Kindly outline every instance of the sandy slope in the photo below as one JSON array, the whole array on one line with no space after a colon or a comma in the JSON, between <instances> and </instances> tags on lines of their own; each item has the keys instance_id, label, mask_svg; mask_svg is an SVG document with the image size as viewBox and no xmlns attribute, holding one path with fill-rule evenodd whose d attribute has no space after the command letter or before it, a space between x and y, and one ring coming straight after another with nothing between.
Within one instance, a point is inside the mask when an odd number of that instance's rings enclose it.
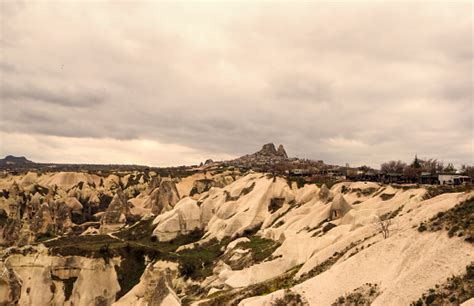
<instances>
[{"instance_id":1,"label":"sandy slope","mask_svg":"<svg viewBox=\"0 0 474 306\"><path fill-rule=\"evenodd\" d=\"M394 207L401 204L405 205L399 216L394 219L392 235L384 240L379 234L363 242L365 246L372 244L351 257L345 256L327 271L294 287L292 290L301 294L312 305L329 305L339 297L366 283L378 283L383 293L375 300L374 305L406 305L420 297L425 291L446 280L450 275L462 273L467 265L474 260L474 247L459 238L449 238L445 231L430 233L419 233L415 227L422 221L428 219L438 212L447 210L466 198L465 194L444 194L435 198L421 202L402 194L390 202L382 203L371 200L360 206L359 214L363 216L372 213L379 213L386 210L384 206ZM352 230L348 225L340 225L326 235L311 242L311 239L301 240L295 235L290 243L300 250L299 245L303 244L313 250L296 276L300 276L353 242L370 236L375 232L375 228L371 223ZM242 301L241 305L265 305L283 294L279 292L266 296L253 298ZM286 259L296 257L290 245L285 251L286 242L274 254L283 254ZM361 217L356 214L354 220ZM373 208L371 213L369 206Z\"/></svg>"}]
</instances>

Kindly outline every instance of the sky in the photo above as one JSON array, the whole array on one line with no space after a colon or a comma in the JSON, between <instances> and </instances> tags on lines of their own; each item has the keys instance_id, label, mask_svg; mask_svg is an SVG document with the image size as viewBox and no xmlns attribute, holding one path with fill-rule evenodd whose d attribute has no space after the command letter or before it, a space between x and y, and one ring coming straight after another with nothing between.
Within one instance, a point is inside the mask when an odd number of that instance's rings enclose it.
<instances>
[{"instance_id":1,"label":"sky","mask_svg":"<svg viewBox=\"0 0 474 306\"><path fill-rule=\"evenodd\" d=\"M245 1L196 2L1 1L0 13L0 155L24 156L36 162L97 163L116 163L160 166L196 164L207 159L223 160L258 151L263 143L283 144L290 156L322 160L331 164L369 165L375 167L388 160L412 161L414 155L459 164L474 164L473 85L473 4L469 2L267 2Z\"/></svg>"}]
</instances>

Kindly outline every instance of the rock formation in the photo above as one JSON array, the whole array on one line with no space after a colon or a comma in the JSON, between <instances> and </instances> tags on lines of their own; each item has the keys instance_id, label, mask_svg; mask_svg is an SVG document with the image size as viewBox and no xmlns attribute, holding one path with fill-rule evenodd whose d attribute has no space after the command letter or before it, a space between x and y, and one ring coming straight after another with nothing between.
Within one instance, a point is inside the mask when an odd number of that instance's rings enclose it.
<instances>
[{"instance_id":1,"label":"rock formation","mask_svg":"<svg viewBox=\"0 0 474 306\"><path fill-rule=\"evenodd\" d=\"M347 214L351 209L353 209L351 205L347 202L342 194L338 194L334 199L331 204L331 208L328 216L330 220L333 220L341 218Z\"/></svg>"},{"instance_id":2,"label":"rock formation","mask_svg":"<svg viewBox=\"0 0 474 306\"><path fill-rule=\"evenodd\" d=\"M288 156L282 144L280 144L277 151L277 155L282 157L286 159L288 158Z\"/></svg>"},{"instance_id":3,"label":"rock formation","mask_svg":"<svg viewBox=\"0 0 474 306\"><path fill-rule=\"evenodd\" d=\"M274 144L273 143L269 143L263 145L261 150L255 153L256 155L271 156L277 155L277 151Z\"/></svg>"},{"instance_id":4,"label":"rock formation","mask_svg":"<svg viewBox=\"0 0 474 306\"><path fill-rule=\"evenodd\" d=\"M127 220L131 216L130 209L127 199L121 190L118 190L117 194L113 198L104 214L102 215L100 223L101 223L101 232L108 232L119 228L125 224Z\"/></svg>"},{"instance_id":5,"label":"rock formation","mask_svg":"<svg viewBox=\"0 0 474 306\"><path fill-rule=\"evenodd\" d=\"M287 161L288 157L283 145L279 145L278 151L273 143L267 143L262 146L261 150L255 153L251 154L245 155L234 160L226 162L231 165L235 165L243 167L256 167L263 166L267 167Z\"/></svg>"},{"instance_id":6,"label":"rock formation","mask_svg":"<svg viewBox=\"0 0 474 306\"><path fill-rule=\"evenodd\" d=\"M461 275L474 260L469 210L474 198L474 191L445 193L447 187L443 185L443 194L426 199L427 189L422 186L401 187L364 182L343 182L319 188L316 184L290 187L285 177L221 166L216 163L208 167L195 167L189 175L161 181L156 173L105 173L85 175L7 174L0 178L0 243L4 246L0 252L0 305L171 305L208 303L212 305L271 305L276 302L289 301L288 295L298 296L311 305L330 305L355 289L370 283L384 289L372 296L370 301L378 305L408 305L449 277ZM248 158L277 161L285 159L284 149L266 145L260 153ZM394 225L388 236L382 234L377 226L380 219ZM466 297L451 291L446 297L464 305ZM48 182L54 177L57 183L43 187L38 181ZM100 176L100 184L81 180ZM390 200L384 200L381 194L390 195Z\"/></svg>"},{"instance_id":7,"label":"rock formation","mask_svg":"<svg viewBox=\"0 0 474 306\"><path fill-rule=\"evenodd\" d=\"M152 199L152 203L151 212L157 215L164 212L171 210L180 199L178 191L174 182L170 179L163 179L160 184L158 192L154 193Z\"/></svg>"}]
</instances>

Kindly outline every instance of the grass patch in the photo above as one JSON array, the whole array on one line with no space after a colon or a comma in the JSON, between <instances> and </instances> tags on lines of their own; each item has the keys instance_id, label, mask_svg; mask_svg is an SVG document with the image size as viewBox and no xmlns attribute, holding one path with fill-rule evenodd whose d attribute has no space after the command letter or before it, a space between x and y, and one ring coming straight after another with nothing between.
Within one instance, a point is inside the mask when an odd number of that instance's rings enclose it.
<instances>
[{"instance_id":1,"label":"grass patch","mask_svg":"<svg viewBox=\"0 0 474 306\"><path fill-rule=\"evenodd\" d=\"M272 302L272 306L295 306L310 305L303 298L300 294L296 293L293 292L287 289L288 290L285 290L284 296L281 298L279 298Z\"/></svg>"},{"instance_id":2,"label":"grass patch","mask_svg":"<svg viewBox=\"0 0 474 306\"><path fill-rule=\"evenodd\" d=\"M422 199L425 200L432 198L445 193L469 192L473 190L473 186L469 185L459 185L455 186L449 185L438 185L434 186L427 186L426 189L427 190Z\"/></svg>"},{"instance_id":3,"label":"grass patch","mask_svg":"<svg viewBox=\"0 0 474 306\"><path fill-rule=\"evenodd\" d=\"M466 267L466 273L462 275L449 277L446 282L431 289L422 295L418 300L411 303L412 306L435 305L459 305L468 300L474 297L474 263L472 263Z\"/></svg>"},{"instance_id":4,"label":"grass patch","mask_svg":"<svg viewBox=\"0 0 474 306\"><path fill-rule=\"evenodd\" d=\"M206 243L195 247L191 249L184 250L178 253L173 256L175 260L179 262L179 274L186 279L190 278L197 280L201 280L212 274L212 270L218 258L224 253L223 248L227 243L227 240L219 242L216 238Z\"/></svg>"},{"instance_id":5,"label":"grass patch","mask_svg":"<svg viewBox=\"0 0 474 306\"><path fill-rule=\"evenodd\" d=\"M449 237L458 236L464 236L467 242L474 243L474 197L458 204L452 208L444 212L440 212L427 221L421 223L418 227L418 232L430 231L432 232L444 229L448 231Z\"/></svg>"},{"instance_id":6,"label":"grass patch","mask_svg":"<svg viewBox=\"0 0 474 306\"><path fill-rule=\"evenodd\" d=\"M43 243L50 249L51 255L74 256L83 256L97 258L102 258L107 262L114 257L122 257L120 265L115 267L121 289L117 294L117 299L124 295L138 283L145 269L145 255L152 260L159 259L172 261L180 263L180 271L185 271L187 276L192 278L201 279L212 274L212 264L221 253L219 245L208 244L178 253L174 253L179 246L194 242L202 238L202 231L195 231L188 235L179 237L169 242L159 242L149 236L135 235L149 232L151 223L147 219L117 234L119 239L106 235L91 235L68 237L63 237Z\"/></svg>"},{"instance_id":7,"label":"grass patch","mask_svg":"<svg viewBox=\"0 0 474 306\"><path fill-rule=\"evenodd\" d=\"M380 197L382 201L386 201L391 199L396 195L394 194L390 194L384 193L380 195Z\"/></svg>"},{"instance_id":8,"label":"grass patch","mask_svg":"<svg viewBox=\"0 0 474 306\"><path fill-rule=\"evenodd\" d=\"M211 299L199 305L206 306L236 305L245 298L256 296L266 295L281 289L288 289L295 285L296 283L294 276L301 267L301 264L281 275L269 280L256 284L248 286L242 289L224 291L216 293L216 295L209 298Z\"/></svg>"},{"instance_id":9,"label":"grass patch","mask_svg":"<svg viewBox=\"0 0 474 306\"><path fill-rule=\"evenodd\" d=\"M360 305L369 306L381 292L377 284L366 283L362 286L357 288L352 292L338 298L331 306L346 305Z\"/></svg>"},{"instance_id":10,"label":"grass patch","mask_svg":"<svg viewBox=\"0 0 474 306\"><path fill-rule=\"evenodd\" d=\"M115 266L118 281L121 289L116 295L117 300L131 290L134 286L138 284L142 275L146 268L145 261L145 254L142 250L129 247L124 248L126 252L126 256L124 256L119 266Z\"/></svg>"},{"instance_id":11,"label":"grass patch","mask_svg":"<svg viewBox=\"0 0 474 306\"><path fill-rule=\"evenodd\" d=\"M390 219L394 218L403 210L404 206L405 205L401 205L395 210L391 212L386 213L380 216L380 220L384 221Z\"/></svg>"},{"instance_id":12,"label":"grass patch","mask_svg":"<svg viewBox=\"0 0 474 306\"><path fill-rule=\"evenodd\" d=\"M249 237L250 241L246 242L240 242L237 246L243 249L250 249L251 251L253 262L258 263L263 261L270 256L281 244L273 240L254 236L255 237Z\"/></svg>"}]
</instances>

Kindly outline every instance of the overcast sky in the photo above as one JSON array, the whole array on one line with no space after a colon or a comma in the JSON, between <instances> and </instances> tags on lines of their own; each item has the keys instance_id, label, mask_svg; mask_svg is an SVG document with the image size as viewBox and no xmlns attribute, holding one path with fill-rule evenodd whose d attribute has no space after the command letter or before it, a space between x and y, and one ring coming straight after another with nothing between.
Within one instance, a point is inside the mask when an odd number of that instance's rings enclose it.
<instances>
[{"instance_id":1,"label":"overcast sky","mask_svg":"<svg viewBox=\"0 0 474 306\"><path fill-rule=\"evenodd\" d=\"M328 163L379 166L381 162L392 159L410 160L415 156L440 159L446 162L474 164L473 105L473 8L471 3L381 3L363 4L359 2L319 3L224 2L214 3L161 3L35 2L1 1L0 52L1 101L0 108L0 155L22 155L39 162L131 163L153 165L177 165L199 163L207 158L226 159L258 150L263 143L284 144L289 155L323 160Z\"/></svg>"}]
</instances>

